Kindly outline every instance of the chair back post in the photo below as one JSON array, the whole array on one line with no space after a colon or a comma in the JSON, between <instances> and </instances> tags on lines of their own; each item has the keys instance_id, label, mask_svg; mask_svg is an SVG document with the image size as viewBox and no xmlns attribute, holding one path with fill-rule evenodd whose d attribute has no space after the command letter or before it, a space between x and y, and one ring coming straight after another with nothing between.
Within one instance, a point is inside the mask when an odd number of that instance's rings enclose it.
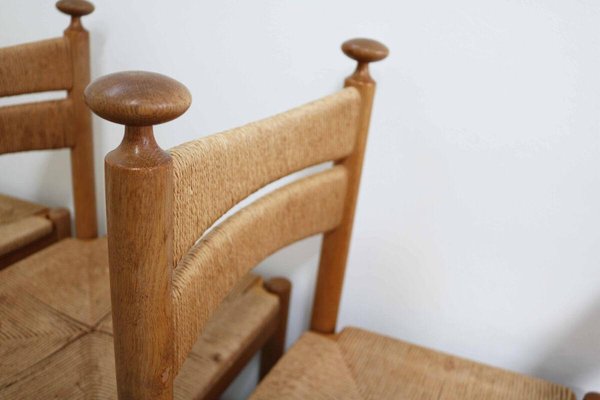
<instances>
[{"instance_id":1,"label":"chair back post","mask_svg":"<svg viewBox=\"0 0 600 400\"><path fill-rule=\"evenodd\" d=\"M371 77L369 71L369 63L383 60L388 54L388 49L382 44L376 41L368 39L352 39L342 44L342 49L345 54L358 62L357 67L353 74L345 79L345 87L355 87L361 95L361 104L356 143L352 154L337 163L344 165L348 172L348 186L345 201L343 217L340 224L336 229L325 234L322 245L311 323L311 330L323 333L335 333L337 318L350 242L364 156L375 89L375 82Z\"/></svg>"},{"instance_id":2,"label":"chair back post","mask_svg":"<svg viewBox=\"0 0 600 400\"><path fill-rule=\"evenodd\" d=\"M123 142L105 157L106 194L110 279L116 368L119 399L137 400L146 399L169 400L173 398L174 362L174 335L172 307L173 235L173 181L171 156L159 147L154 138L152 126L174 119L183 113L190 106L191 96L182 84L163 75L140 72L124 72L105 76L92 83L85 91L86 102L95 113L103 118L126 126Z\"/></svg>"},{"instance_id":3,"label":"chair back post","mask_svg":"<svg viewBox=\"0 0 600 400\"><path fill-rule=\"evenodd\" d=\"M84 102L83 91L90 81L90 63L89 34L81 23L81 17L90 14L94 9L93 4L83 0L61 0L56 3L57 8L62 12L71 16L71 23L64 32L64 36L69 43L71 54L73 77L72 86L68 93L68 98L72 105L73 117L72 121L73 127L72 131L74 136L71 141L74 145L71 149L71 163L75 218L76 237L83 239L97 238L97 223L92 132L91 115Z\"/></svg>"}]
</instances>

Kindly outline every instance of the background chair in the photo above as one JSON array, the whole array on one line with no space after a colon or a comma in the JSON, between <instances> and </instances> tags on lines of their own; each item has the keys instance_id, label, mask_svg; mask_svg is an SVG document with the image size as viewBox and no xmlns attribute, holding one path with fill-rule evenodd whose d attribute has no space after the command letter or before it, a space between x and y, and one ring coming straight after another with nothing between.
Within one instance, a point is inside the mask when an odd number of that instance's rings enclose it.
<instances>
[{"instance_id":1,"label":"background chair","mask_svg":"<svg viewBox=\"0 0 600 400\"><path fill-rule=\"evenodd\" d=\"M63 37L19 45L0 49L0 96L7 96L56 90L68 90L67 99L31 103L0 107L0 154L37 150L69 148L71 152L71 163L76 236L84 240L97 237L97 224L93 161L93 147L91 115L83 100L83 91L90 79L89 33L81 25L80 18L91 13L94 9L93 5L83 0L61 0L55 4L59 10L71 16L71 23L65 31ZM0 269L72 234L69 211L63 208L55 209L4 195L0 195Z\"/></svg>"},{"instance_id":2,"label":"background chair","mask_svg":"<svg viewBox=\"0 0 600 400\"><path fill-rule=\"evenodd\" d=\"M386 47L368 39L354 39L343 44L344 52L359 63L356 70L346 81L346 89L315 102L259 122L184 144L165 152L154 141L152 125L166 122L184 113L188 105L187 91L180 83L158 74L135 72L115 74L100 78L86 89L86 101L98 116L127 126L122 144L106 156L107 209L118 390L120 399L173 399L173 383L181 376L187 353L230 288L262 259L283 246L310 235L325 232L310 331L299 340L260 384L252 399L386 398L427 399L574 399L570 390L555 384L486 366L351 327L336 334L336 323L375 86L367 64L387 57ZM297 170L327 161L334 161L334 167L280 188L243 209L209 232L208 228L232 206L266 184Z\"/></svg>"},{"instance_id":3,"label":"background chair","mask_svg":"<svg viewBox=\"0 0 600 400\"><path fill-rule=\"evenodd\" d=\"M0 197L0 215L12 218L0 227L0 248L7 250L0 258L2 267L19 260L0 273L0 399L79 398L116 399L116 387L111 318L108 261L106 238L97 238L90 112L83 102L83 90L89 80L89 36L79 18L93 11L93 5L81 0L60 0L56 7L72 16L63 38L0 49L0 94L7 95L62 89L70 91L67 99L10 106L0 108L0 151L4 153L29 150L71 148L77 238L70 238L69 213L65 210L53 210L5 196ZM264 283L259 276L247 274L230 292L202 336L196 341L176 386L177 398L218 398L254 354L262 348L261 375L265 375L284 351L290 284L286 279L274 278Z\"/></svg>"}]
</instances>

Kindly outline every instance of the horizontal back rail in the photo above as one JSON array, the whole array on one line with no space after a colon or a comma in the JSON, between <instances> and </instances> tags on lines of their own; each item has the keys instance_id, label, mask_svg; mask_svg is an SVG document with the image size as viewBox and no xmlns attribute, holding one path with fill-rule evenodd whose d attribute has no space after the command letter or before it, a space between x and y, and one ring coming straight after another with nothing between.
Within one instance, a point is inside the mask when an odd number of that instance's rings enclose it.
<instances>
[{"instance_id":1,"label":"horizontal back rail","mask_svg":"<svg viewBox=\"0 0 600 400\"><path fill-rule=\"evenodd\" d=\"M173 281L173 306L175 329L175 370L181 366L206 322L235 284L251 269L274 251L303 238L334 229L341 221L347 184L347 171L342 165L297 181L266 195L227 219L198 242L182 260L179 268L175 270Z\"/></svg>"},{"instance_id":2,"label":"horizontal back rail","mask_svg":"<svg viewBox=\"0 0 600 400\"><path fill-rule=\"evenodd\" d=\"M71 89L73 82L72 62L69 41L62 37L13 46L0 49L0 96L6 96L55 90L66 90Z\"/></svg>"},{"instance_id":3,"label":"horizontal back rail","mask_svg":"<svg viewBox=\"0 0 600 400\"><path fill-rule=\"evenodd\" d=\"M351 153L355 144L360 100L360 94L353 88L348 88L319 100L267 119L225 132L183 144L170 150L174 167L174 266L206 230L229 209L252 193L269 183L298 170L323 162L342 159Z\"/></svg>"},{"instance_id":4,"label":"horizontal back rail","mask_svg":"<svg viewBox=\"0 0 600 400\"><path fill-rule=\"evenodd\" d=\"M73 145L73 112L72 101L68 100L49 101L2 107L0 109L0 154L31 150L54 149L70 147Z\"/></svg>"}]
</instances>

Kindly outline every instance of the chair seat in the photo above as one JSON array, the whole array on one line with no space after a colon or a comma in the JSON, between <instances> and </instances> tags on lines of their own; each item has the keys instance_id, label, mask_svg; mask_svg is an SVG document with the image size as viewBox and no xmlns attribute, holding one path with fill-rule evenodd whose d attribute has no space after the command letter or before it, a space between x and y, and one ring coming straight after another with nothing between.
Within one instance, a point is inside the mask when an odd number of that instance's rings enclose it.
<instances>
[{"instance_id":1,"label":"chair seat","mask_svg":"<svg viewBox=\"0 0 600 400\"><path fill-rule=\"evenodd\" d=\"M283 357L262 382L252 396L251 400L278 399L345 399L460 400L479 399L543 400L575 399L574 394L567 388L538 379L525 376L462 359L355 328L348 328L336 335L322 335L310 332L304 334L300 339Z\"/></svg>"},{"instance_id":2,"label":"chair seat","mask_svg":"<svg viewBox=\"0 0 600 400\"><path fill-rule=\"evenodd\" d=\"M51 233L53 228L51 221L45 218L44 214L48 209L44 206L0 194L0 256L7 254L35 241Z\"/></svg>"},{"instance_id":3,"label":"chair seat","mask_svg":"<svg viewBox=\"0 0 600 400\"><path fill-rule=\"evenodd\" d=\"M65 239L23 260L0 272L0 399L32 399L49 398L72 399L116 399L116 384L110 308L110 296L106 238L87 241ZM201 398L235 360L249 342L262 332L262 328L276 317L279 305L277 297L265 290L259 277L248 275L232 292L211 320L183 366L175 382L176 399Z\"/></svg>"}]
</instances>

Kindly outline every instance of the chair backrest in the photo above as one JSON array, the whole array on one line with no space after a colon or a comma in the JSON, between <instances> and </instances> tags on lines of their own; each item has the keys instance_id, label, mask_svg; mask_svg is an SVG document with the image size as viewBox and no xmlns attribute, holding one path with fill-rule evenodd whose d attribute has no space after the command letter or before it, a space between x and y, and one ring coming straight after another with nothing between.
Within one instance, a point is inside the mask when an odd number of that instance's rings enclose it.
<instances>
[{"instance_id":1,"label":"chair backrest","mask_svg":"<svg viewBox=\"0 0 600 400\"><path fill-rule=\"evenodd\" d=\"M80 20L82 16L89 14L95 9L92 4L83 0L60 0L55 4L59 10L71 16L71 22L62 37L8 47L0 48L0 97L57 90L68 90L67 99L29 103L0 107L0 154L37 150L71 148L72 177L75 212L76 235L80 238L92 238L97 236L97 224L93 162L93 150L91 114L83 99L83 92L90 80L89 34L83 27Z\"/></svg>"},{"instance_id":2,"label":"chair backrest","mask_svg":"<svg viewBox=\"0 0 600 400\"><path fill-rule=\"evenodd\" d=\"M126 125L123 143L105 159L109 255L118 391L122 399L172 399L173 380L208 319L237 281L264 258L280 248L310 235L325 233L321 257L311 329L329 333L335 329L375 86L369 74L368 63L386 58L388 49L376 41L355 38L342 46L345 53L359 62L357 69L346 81L346 88L332 95L276 116L235 129L180 145L165 153L154 141L152 126L176 118L190 106L191 96L183 85L160 74L129 72L109 75L99 79L86 89L86 101L95 113L108 120ZM209 232L210 226L242 199L269 183L298 170L327 161L335 162L331 168L277 189L234 214Z\"/></svg>"}]
</instances>

